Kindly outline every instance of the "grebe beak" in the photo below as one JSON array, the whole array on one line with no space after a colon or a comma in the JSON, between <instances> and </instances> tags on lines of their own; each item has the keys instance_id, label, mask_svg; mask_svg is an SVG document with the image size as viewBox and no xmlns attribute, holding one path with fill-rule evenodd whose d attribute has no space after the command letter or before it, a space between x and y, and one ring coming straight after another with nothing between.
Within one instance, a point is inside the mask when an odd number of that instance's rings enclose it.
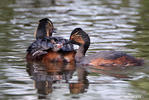
<instances>
[{"instance_id":1,"label":"grebe beak","mask_svg":"<svg viewBox=\"0 0 149 100\"><path fill-rule=\"evenodd\" d=\"M52 31L53 33L57 33L56 30L58 29L54 28Z\"/></svg>"}]
</instances>

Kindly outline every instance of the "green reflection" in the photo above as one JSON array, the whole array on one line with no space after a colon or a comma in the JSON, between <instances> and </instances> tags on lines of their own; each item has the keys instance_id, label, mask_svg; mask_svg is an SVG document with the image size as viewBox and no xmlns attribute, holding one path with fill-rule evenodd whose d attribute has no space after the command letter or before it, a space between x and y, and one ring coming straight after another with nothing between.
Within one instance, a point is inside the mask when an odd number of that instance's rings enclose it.
<instances>
[{"instance_id":1,"label":"green reflection","mask_svg":"<svg viewBox=\"0 0 149 100\"><path fill-rule=\"evenodd\" d=\"M133 49L137 49L139 52L138 51L136 55L140 57L142 57L148 59L149 59L149 51L148 53L149 47L149 27L148 29L149 25L149 18L148 20L149 12L149 1L147 0L140 0L140 7L137 11L139 12L139 15L136 16L140 17L137 21L136 23L129 23L134 25L137 26L133 29L135 29L134 33L134 37L133 38L129 38L130 40L134 40L132 41L134 42L126 46L127 47Z\"/></svg>"},{"instance_id":2,"label":"green reflection","mask_svg":"<svg viewBox=\"0 0 149 100\"><path fill-rule=\"evenodd\" d=\"M9 22L13 19L14 15L13 8L8 6L11 4L14 4L15 2L15 0L2 0L0 4L0 31L1 29L0 33L1 37L0 38L0 44L1 48L0 49L1 53L0 55L3 56L4 56L4 53L1 52L6 52L6 54L11 51L10 48L12 45L12 41L11 43L9 39L15 37L10 34L10 33L12 29L12 24Z\"/></svg>"},{"instance_id":3,"label":"green reflection","mask_svg":"<svg viewBox=\"0 0 149 100\"><path fill-rule=\"evenodd\" d=\"M133 88L137 93L141 95L141 98L138 98L138 100L147 100L148 97L149 99L149 94L148 96L149 90L149 84L148 86L149 82L149 78L147 77L145 77L138 80L135 80L130 82L133 87ZM140 92L140 90L141 90L141 91Z\"/></svg>"},{"instance_id":4,"label":"green reflection","mask_svg":"<svg viewBox=\"0 0 149 100\"><path fill-rule=\"evenodd\" d=\"M0 22L0 28L1 32L8 33L8 32L10 29L10 21L13 17L14 15L13 8L8 6L11 4L14 4L15 2L15 0L1 0L0 7L0 21L2 21L2 25Z\"/></svg>"},{"instance_id":5,"label":"green reflection","mask_svg":"<svg viewBox=\"0 0 149 100\"><path fill-rule=\"evenodd\" d=\"M66 1L68 0L11 0L1 0L0 7L0 54L1 58L0 63L1 63L0 68L1 75L0 78L1 80L0 85L6 83L11 84L10 88L6 85L1 88L0 89L1 89L0 94L4 96L4 98L8 99L12 97L13 94L9 94L10 90L9 93L7 90L13 88L17 88L17 86L22 85L24 86L19 88L17 91L22 90L21 92L24 92L27 87L29 93L25 95L27 96L31 95L36 98L36 93L28 89L29 85L25 87L26 84L32 85L32 81L33 80L28 80L23 78L28 74L26 72L24 76L23 75L20 71L25 72L25 65L23 61L22 60L25 55L25 53L21 55L21 50L25 52L25 48L21 48L22 45L27 45L27 43L29 39L25 37L25 40L22 40L21 36L28 33L31 37L33 33L29 31L34 31L33 26L30 24L35 24L34 21L35 22L42 17L45 17L44 15L48 15L46 17L53 16L54 21L58 25L64 25L66 26L60 26L67 29L66 25L67 27L68 26L72 23L71 22L67 22L67 18L72 17L72 20L80 21L82 25L83 24L85 24L78 18L84 18L89 16L89 18L94 16L85 14L81 14L78 16L72 13L80 10L78 9L74 9L78 7L83 8L80 3L74 0ZM139 13L133 16L139 18L134 22L127 22L129 23L126 23L137 27L133 28L136 31L132 32L129 31L128 35L129 34L133 34L133 38L127 38L127 40L132 40L132 42L127 42L130 44L125 47L132 49L133 50L137 50L138 52L135 51L135 55L142 58L149 59L149 19L149 0L140 0L140 4L137 3L138 0L99 0L100 2L97 0L94 1L98 3L96 5L92 5L91 0L83 0L86 1L83 6L86 6L85 3L90 3L91 5L86 9L94 8L99 7L100 9L97 13L104 8L105 10L111 11L112 12L106 14L102 12L101 13L97 15L95 14L95 17L106 16L108 16L107 19L108 20L111 20L110 17L114 11L116 11L116 15L114 16L119 16L121 12L119 12L122 7L127 8L134 9ZM140 100L147 100L149 97L149 85L148 87L149 80L146 76L145 78L130 81L130 83L133 87L133 91L139 91L137 93L143 96ZM130 73L132 74L131 75L125 74L129 76L133 76L134 72L138 72L146 73L147 75L149 74L148 70L144 71L140 71L138 67L137 71L133 70L132 72L129 70L124 69L124 72L120 71L123 75L125 71ZM71 3L75 3L76 7L68 8L70 10L66 11L62 11L66 9L59 10L58 8L59 6L64 7L70 7ZM89 22L93 23L97 21L106 21L106 20L98 19L99 20L93 19L87 19L83 22ZM134 8L130 6L130 2L132 2L137 5L139 5L139 7ZM28 10L27 12L22 11L18 12L14 9L21 10L19 9L24 8ZM91 73L90 76L100 76L100 74L96 73ZM17 19L17 24L12 24L12 19ZM95 27L91 24L90 26L85 25L87 26L84 28L91 28ZM22 81L18 80L17 80L19 75L21 76L22 74ZM73 28L80 23L75 22L73 27ZM61 19L61 17L62 16L58 17L54 16L57 14L57 15L63 15ZM96 51L102 50L100 49L93 49ZM27 21L23 19L25 19L26 18L28 22L24 22L22 21ZM118 2L122 2L118 4L113 1ZM1 91L5 90L7 91L1 93ZM65 18L65 13L68 17ZM90 29L92 34L93 29ZM22 93L22 98L25 94ZM26 29L26 27L28 27L31 29ZM14 30L18 30L16 32L12 31ZM10 91L14 93L15 90ZM99 86L100 88L100 84L96 86L98 87ZM3 93L7 94L8 95L3 95ZM129 19L128 16L126 20ZM23 68L19 70L18 71L19 68ZM101 8L99 6L104 7L102 8ZM90 92L90 89L87 90ZM33 23L29 23L29 22L33 22ZM15 83L19 83L17 85ZM24 87L25 89L21 89ZM70 29L67 30L71 30L71 27ZM28 83L24 82L27 81ZM68 25L65 24L68 23ZM32 87L30 89L34 87L30 86ZM85 96L85 94L82 95ZM20 98L17 99L20 100ZM18 26L20 25L21 27ZM102 29L105 30L107 29ZM113 29L116 30L118 29ZM18 44L21 43L23 44ZM19 59L22 58L21 60ZM103 90L105 89L104 87ZM97 91L92 91L95 92ZM14 96L15 98L15 93Z\"/></svg>"}]
</instances>

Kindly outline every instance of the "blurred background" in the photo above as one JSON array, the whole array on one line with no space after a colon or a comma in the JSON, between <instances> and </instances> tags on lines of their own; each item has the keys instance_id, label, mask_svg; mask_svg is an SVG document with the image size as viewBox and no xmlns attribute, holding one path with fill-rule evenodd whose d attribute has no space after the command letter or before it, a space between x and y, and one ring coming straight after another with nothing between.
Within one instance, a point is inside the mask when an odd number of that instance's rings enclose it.
<instances>
[{"instance_id":1,"label":"blurred background","mask_svg":"<svg viewBox=\"0 0 149 100\"><path fill-rule=\"evenodd\" d=\"M149 0L1 0L0 5L0 99L3 100L13 99L18 100L22 99L22 100L26 99L31 100L40 99L39 95L43 95L39 90L40 85L48 90L40 90L43 91L48 91L43 98L47 98L53 100L73 100L71 99L87 100L148 100L149 96L149 61ZM38 20L47 17L54 23L54 25L57 29L57 33L54 34L54 36L60 36L69 39L70 34L73 29L77 27L83 28L89 35L91 39L91 44L89 49L87 55L97 52L101 50L113 50L124 51L137 57L145 59L145 65L141 67L136 67L123 69L111 70L108 73L100 69L88 69L92 73L84 74L83 79L85 82L79 81L82 79L77 79L82 69L76 72L69 74L63 73L67 76L71 75L74 82L77 82L77 84L69 84L65 82L56 83L47 87L46 86L47 82L43 83L40 83L38 87L34 78L32 78L35 70L31 72L26 71L27 64L25 60L26 50L29 45L35 40L33 35L34 31L38 24ZM80 91L74 89L78 88L81 92L72 92L75 91ZM49 89L50 88L54 89L51 93ZM84 87L84 90L81 90L81 87Z\"/></svg>"}]
</instances>

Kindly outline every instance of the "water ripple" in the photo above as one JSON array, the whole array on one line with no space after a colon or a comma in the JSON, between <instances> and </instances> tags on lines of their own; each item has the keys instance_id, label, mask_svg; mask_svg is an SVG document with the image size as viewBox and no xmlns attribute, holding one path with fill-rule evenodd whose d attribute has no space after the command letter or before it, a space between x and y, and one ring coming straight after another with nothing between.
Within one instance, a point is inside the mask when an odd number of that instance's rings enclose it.
<instances>
[{"instance_id":1,"label":"water ripple","mask_svg":"<svg viewBox=\"0 0 149 100\"><path fill-rule=\"evenodd\" d=\"M1 3L0 18L0 30L1 28L0 37L0 63L1 61L0 70L1 75L0 86L1 91L0 94L0 98L7 99L7 95L9 97L13 96L13 99L19 100L22 99L36 99L37 94L35 88L34 90L33 81L28 75L26 71L25 57L26 49L29 45L31 43L35 40L33 34L39 20L46 17L50 18L54 24L54 26L58 29L56 34L52 34L55 36L61 36L68 39L72 30L76 27L80 27L84 29L89 35L91 39L91 44L89 49L86 55L97 52L101 50L115 50L124 51L139 57L143 57L148 59L148 36L148 21L146 17L148 15L147 8L143 8L145 4L140 4L141 0L93 0L95 1L87 0L56 0L56 3L50 1L44 0L16 0L13 2L6 0L5 8ZM53 90L52 96L50 96L53 100L58 99L57 94L59 94L61 98L66 99L70 98L85 99L100 99L105 100L109 99L114 100L116 99L127 100L137 99L126 96L127 94L131 95L136 96L135 94L144 95L141 93L139 94L133 86L138 89L140 87L131 84L131 82L116 78L114 76L106 75L100 73L97 75L89 75L88 78L90 85L88 90L86 93L74 96L69 94L68 84L54 84L54 88L61 88ZM136 72L141 70L139 69L133 70L127 75L133 77L132 80L137 81L144 78L149 76L145 70L141 72ZM74 78L75 82L78 79ZM76 77L75 73L73 76ZM126 71L129 72L130 70ZM98 84L91 84L96 83ZM115 92L112 91L115 90Z\"/></svg>"}]
</instances>

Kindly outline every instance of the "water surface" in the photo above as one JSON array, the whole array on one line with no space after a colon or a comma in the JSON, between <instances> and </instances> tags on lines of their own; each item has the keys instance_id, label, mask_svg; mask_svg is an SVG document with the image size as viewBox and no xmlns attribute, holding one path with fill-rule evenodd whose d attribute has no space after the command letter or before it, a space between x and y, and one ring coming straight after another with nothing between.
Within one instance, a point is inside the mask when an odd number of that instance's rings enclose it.
<instances>
[{"instance_id":1,"label":"water surface","mask_svg":"<svg viewBox=\"0 0 149 100\"><path fill-rule=\"evenodd\" d=\"M149 22L148 18L149 14L149 0L54 0L2 0L0 4L0 74L0 98L4 100L12 99L19 100L27 99L32 100L40 98L45 98L53 100L70 100L74 99L83 100L130 100L147 100L149 97L149 85L148 87L149 79L149 62L149 46ZM57 29L57 34L54 34L54 36L60 36L68 39L72 30L76 27L80 27L84 29L89 35L91 39L91 44L89 49L87 55L97 52L101 50L116 50L123 51L138 57L145 59L145 65L141 67L135 67L123 69L114 69L106 68L97 69L89 67L87 69L81 68L76 68L75 65L70 65L68 64L64 69L61 64L57 65L53 64L47 65L43 65L36 63L28 63L25 61L26 49L29 45L31 43L35 40L33 36L34 31L38 24L38 20L46 17L50 18L53 21L54 25ZM53 66L60 66L60 69L48 69L51 68L56 68Z\"/></svg>"}]
</instances>

